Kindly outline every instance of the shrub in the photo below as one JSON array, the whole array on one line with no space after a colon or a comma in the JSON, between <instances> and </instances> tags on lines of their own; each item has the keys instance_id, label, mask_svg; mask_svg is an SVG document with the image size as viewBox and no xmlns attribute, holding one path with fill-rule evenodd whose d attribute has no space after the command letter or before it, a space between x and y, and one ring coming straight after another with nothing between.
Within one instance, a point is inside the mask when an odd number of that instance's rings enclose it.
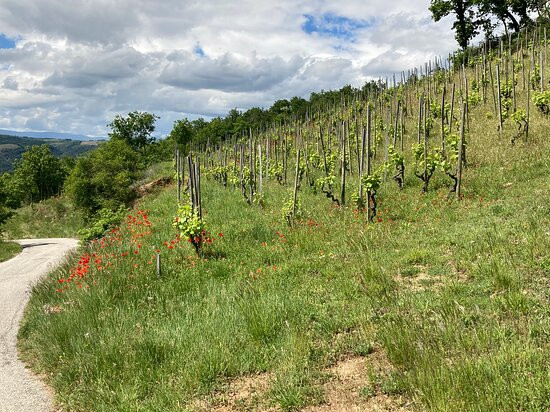
<instances>
[{"instance_id":1,"label":"shrub","mask_svg":"<svg viewBox=\"0 0 550 412\"><path fill-rule=\"evenodd\" d=\"M112 140L105 143L85 157L79 158L72 172L66 182L65 188L68 195L74 204L92 214L103 208L115 211L122 205L128 204L136 196L131 185L138 179L141 168L140 156L124 140Z\"/></svg>"},{"instance_id":2,"label":"shrub","mask_svg":"<svg viewBox=\"0 0 550 412\"><path fill-rule=\"evenodd\" d=\"M78 234L82 242L87 242L94 239L102 237L108 230L120 224L120 223L124 218L127 211L123 206L120 206L118 210L114 211L107 208L100 209L92 219L89 227L79 230Z\"/></svg>"}]
</instances>

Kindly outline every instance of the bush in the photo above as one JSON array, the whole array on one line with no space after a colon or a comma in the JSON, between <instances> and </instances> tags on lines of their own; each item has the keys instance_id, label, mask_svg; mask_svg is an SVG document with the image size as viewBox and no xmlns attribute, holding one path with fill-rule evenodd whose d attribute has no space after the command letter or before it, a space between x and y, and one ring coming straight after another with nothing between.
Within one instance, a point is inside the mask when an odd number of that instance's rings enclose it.
<instances>
[{"instance_id":1,"label":"bush","mask_svg":"<svg viewBox=\"0 0 550 412\"><path fill-rule=\"evenodd\" d=\"M65 185L66 193L75 205L92 214L103 208L113 211L118 209L122 205L126 205L136 196L131 186L139 176L141 168L140 156L124 140L112 140L103 144L96 150L92 152L87 156L78 159L74 168L67 180Z\"/></svg>"},{"instance_id":2,"label":"bush","mask_svg":"<svg viewBox=\"0 0 550 412\"><path fill-rule=\"evenodd\" d=\"M46 199L60 193L68 173L68 166L59 159L54 156L49 145L31 146L15 164L13 174L6 173L2 175L0 180L4 189L0 189L0 197L5 198L4 202L11 207L19 207L21 203L32 203Z\"/></svg>"},{"instance_id":3,"label":"bush","mask_svg":"<svg viewBox=\"0 0 550 412\"><path fill-rule=\"evenodd\" d=\"M79 230L78 234L82 242L84 243L103 236L108 230L120 224L120 223L125 217L127 210L121 205L116 212L106 208L100 209L93 218L89 227Z\"/></svg>"}]
</instances>

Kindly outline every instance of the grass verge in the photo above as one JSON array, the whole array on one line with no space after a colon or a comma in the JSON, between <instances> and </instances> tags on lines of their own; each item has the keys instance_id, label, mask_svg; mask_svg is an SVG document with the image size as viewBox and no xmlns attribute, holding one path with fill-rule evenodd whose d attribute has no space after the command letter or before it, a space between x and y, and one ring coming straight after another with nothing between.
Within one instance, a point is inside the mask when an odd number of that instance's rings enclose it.
<instances>
[{"instance_id":1,"label":"grass verge","mask_svg":"<svg viewBox=\"0 0 550 412\"><path fill-rule=\"evenodd\" d=\"M22 248L18 243L0 240L0 262L2 262L10 259L15 256L19 253L21 252Z\"/></svg>"}]
</instances>

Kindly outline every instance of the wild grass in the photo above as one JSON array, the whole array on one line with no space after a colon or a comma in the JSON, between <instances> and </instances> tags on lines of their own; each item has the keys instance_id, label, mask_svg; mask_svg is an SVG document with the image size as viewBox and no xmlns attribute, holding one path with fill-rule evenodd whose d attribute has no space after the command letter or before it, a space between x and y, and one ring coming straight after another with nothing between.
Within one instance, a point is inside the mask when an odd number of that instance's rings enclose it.
<instances>
[{"instance_id":1,"label":"wild grass","mask_svg":"<svg viewBox=\"0 0 550 412\"><path fill-rule=\"evenodd\" d=\"M2 262L10 259L15 256L19 253L21 252L22 248L18 243L0 240L0 262Z\"/></svg>"},{"instance_id":2,"label":"wild grass","mask_svg":"<svg viewBox=\"0 0 550 412\"><path fill-rule=\"evenodd\" d=\"M193 410L194 401L221 387L230 378L267 371L273 376L265 402L287 411L323 401L323 371L340 358L351 355L368 356L375 347L384 352L396 370L377 384L386 394L403 396L418 410L472 411L498 410L537 411L550 409L550 201L548 119L533 111L529 140L510 145L505 133L514 133L510 124L502 137L485 117L486 108L478 108L471 117L462 201L446 200L449 182L443 175L435 176L427 194L421 194L421 182L408 171L403 192L391 180L384 184L379 194L380 223L366 223L366 217L351 210L335 208L328 200L303 187L299 194L306 218L290 229L282 220L281 207L291 190L270 182L265 187L265 209L247 206L238 189L225 188L212 181L203 181L203 202L207 223L216 240L201 259L186 242L169 243L176 238L170 222L177 209L174 186L141 200L139 208L148 211L152 233L138 241L127 238L101 249L97 244L82 252L115 254L112 266L100 272L93 263L82 289L72 286L60 293L58 279L68 275L70 264L56 271L34 288L19 337L24 356L36 371L45 372L62 409L74 411L112 411ZM161 249L162 275L157 280L152 259L156 249ZM44 311L45 305L59 307L57 311Z\"/></svg>"},{"instance_id":3,"label":"wild grass","mask_svg":"<svg viewBox=\"0 0 550 412\"><path fill-rule=\"evenodd\" d=\"M84 217L71 203L65 196L61 196L48 199L31 205L27 205L15 210L14 215L6 221L2 228L4 238L10 239L31 238L77 237L77 231L81 228L84 223Z\"/></svg>"}]
</instances>

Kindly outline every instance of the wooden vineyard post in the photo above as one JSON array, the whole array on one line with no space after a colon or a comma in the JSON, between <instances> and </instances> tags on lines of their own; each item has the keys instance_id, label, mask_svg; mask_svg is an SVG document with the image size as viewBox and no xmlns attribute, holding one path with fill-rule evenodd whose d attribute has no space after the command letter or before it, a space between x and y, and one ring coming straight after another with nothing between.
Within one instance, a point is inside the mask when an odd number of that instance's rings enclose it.
<instances>
[{"instance_id":1,"label":"wooden vineyard post","mask_svg":"<svg viewBox=\"0 0 550 412\"><path fill-rule=\"evenodd\" d=\"M345 206L345 195L346 173L346 143L345 128L345 124L343 121L342 126L342 157L341 180L341 206Z\"/></svg>"},{"instance_id":2,"label":"wooden vineyard post","mask_svg":"<svg viewBox=\"0 0 550 412\"><path fill-rule=\"evenodd\" d=\"M396 113L394 121L393 141L393 147L395 148L397 146L398 122L401 106L401 101L400 99L397 103Z\"/></svg>"},{"instance_id":3,"label":"wooden vineyard post","mask_svg":"<svg viewBox=\"0 0 550 412\"><path fill-rule=\"evenodd\" d=\"M427 158L428 152L427 143L428 133L427 128L427 124L426 120L427 116L427 106L425 109L426 111L424 115L423 140L423 151L424 169L423 173L424 179L423 178L424 182L423 192L427 192L428 190L428 179Z\"/></svg>"},{"instance_id":4,"label":"wooden vineyard post","mask_svg":"<svg viewBox=\"0 0 550 412\"><path fill-rule=\"evenodd\" d=\"M423 96L422 94L419 98L419 104L418 123L418 129L417 140L417 144L420 144L421 140L422 119L423 105Z\"/></svg>"},{"instance_id":5,"label":"wooden vineyard post","mask_svg":"<svg viewBox=\"0 0 550 412\"><path fill-rule=\"evenodd\" d=\"M268 136L266 143L266 156L265 175L265 180L268 181L269 179L269 164L270 144L270 140Z\"/></svg>"},{"instance_id":6,"label":"wooden vineyard post","mask_svg":"<svg viewBox=\"0 0 550 412\"><path fill-rule=\"evenodd\" d=\"M451 96L451 103L449 116L449 120L448 125L449 125L449 129L452 133L453 122L454 110L454 105L456 86L454 82L453 81Z\"/></svg>"},{"instance_id":7,"label":"wooden vineyard post","mask_svg":"<svg viewBox=\"0 0 550 412\"><path fill-rule=\"evenodd\" d=\"M320 127L320 139L321 147L323 158L324 172L325 170L325 176L328 177L328 169L327 165L326 154L324 144L322 129L321 125Z\"/></svg>"},{"instance_id":8,"label":"wooden vineyard post","mask_svg":"<svg viewBox=\"0 0 550 412\"><path fill-rule=\"evenodd\" d=\"M161 260L160 253L156 253L156 275L160 280L161 274Z\"/></svg>"},{"instance_id":9,"label":"wooden vineyard post","mask_svg":"<svg viewBox=\"0 0 550 412\"><path fill-rule=\"evenodd\" d=\"M287 183L287 171L288 167L287 146L287 142L286 135L283 130L283 159L284 179L284 184L286 187Z\"/></svg>"},{"instance_id":10,"label":"wooden vineyard post","mask_svg":"<svg viewBox=\"0 0 550 412\"><path fill-rule=\"evenodd\" d=\"M463 157L464 147L464 132L466 108L466 105L463 101L462 107L462 111L460 133L460 139L458 151L457 170L457 181L456 196L457 200L460 200L461 194L462 170Z\"/></svg>"},{"instance_id":11,"label":"wooden vineyard post","mask_svg":"<svg viewBox=\"0 0 550 412\"><path fill-rule=\"evenodd\" d=\"M196 206L195 203L194 188L195 186L194 181L194 177L192 161L191 156L187 156L187 160L189 173L189 190L190 200L192 207L194 211Z\"/></svg>"},{"instance_id":12,"label":"wooden vineyard post","mask_svg":"<svg viewBox=\"0 0 550 412\"><path fill-rule=\"evenodd\" d=\"M389 120L390 114L390 113L389 109L386 113L386 128L385 132L384 153L384 163L387 163L388 159L389 143L389 132L390 118ZM387 170L388 169L384 168L384 172L383 181L385 182L387 178Z\"/></svg>"},{"instance_id":13,"label":"wooden vineyard post","mask_svg":"<svg viewBox=\"0 0 550 412\"><path fill-rule=\"evenodd\" d=\"M299 148L297 151L296 167L295 174L295 178L293 192L292 214L292 216L293 220L296 212L297 193L298 185L299 173L300 159L301 151Z\"/></svg>"},{"instance_id":14,"label":"wooden vineyard post","mask_svg":"<svg viewBox=\"0 0 550 412\"><path fill-rule=\"evenodd\" d=\"M366 141L365 137L366 131L364 127L362 131L361 144L360 158L359 167L359 171L358 175L359 175L358 181L359 187L359 203L358 208L363 210L364 206L363 197L363 190L362 179L364 168L365 145Z\"/></svg>"},{"instance_id":15,"label":"wooden vineyard post","mask_svg":"<svg viewBox=\"0 0 550 412\"><path fill-rule=\"evenodd\" d=\"M253 165L254 157L252 141L252 132L250 128L249 130L249 167L250 172L249 187L249 203L251 206L253 202L254 190L254 186L253 188L254 183L253 172L254 174Z\"/></svg>"},{"instance_id":16,"label":"wooden vineyard post","mask_svg":"<svg viewBox=\"0 0 550 412\"><path fill-rule=\"evenodd\" d=\"M525 137L526 141L528 141L529 130L530 110L530 88L528 84L527 91L527 99L526 106L527 104L526 111L526 118ZM528 73L529 79L531 74L531 70L529 69Z\"/></svg>"},{"instance_id":17,"label":"wooden vineyard post","mask_svg":"<svg viewBox=\"0 0 550 412\"><path fill-rule=\"evenodd\" d=\"M367 159L367 171L366 169L367 176L370 176L372 167L371 162L371 124L370 126L371 121L370 106L367 106L367 125L366 129L367 143L367 149L366 153ZM369 189L367 192L367 219L370 223L371 219L371 207L370 203L371 197L371 192Z\"/></svg>"},{"instance_id":18,"label":"wooden vineyard post","mask_svg":"<svg viewBox=\"0 0 550 412\"><path fill-rule=\"evenodd\" d=\"M445 100L446 88L447 87L443 86L442 94L441 111L441 145L443 157L445 154Z\"/></svg>"},{"instance_id":19,"label":"wooden vineyard post","mask_svg":"<svg viewBox=\"0 0 550 412\"><path fill-rule=\"evenodd\" d=\"M262 154L262 149L261 144L262 143L258 144L259 165L260 170L259 173L259 200L258 202L260 206L261 209L262 207L263 187L263 183Z\"/></svg>"},{"instance_id":20,"label":"wooden vineyard post","mask_svg":"<svg viewBox=\"0 0 550 412\"><path fill-rule=\"evenodd\" d=\"M489 64L489 73L490 77L491 89L493 99L493 103L495 115L498 115L497 106L497 99L495 93L494 81L493 77L492 66L493 65Z\"/></svg>"},{"instance_id":21,"label":"wooden vineyard post","mask_svg":"<svg viewBox=\"0 0 550 412\"><path fill-rule=\"evenodd\" d=\"M400 140L401 150L403 153L404 149L404 137L405 133L404 120L404 112L406 108L405 106L404 110L401 110L400 115Z\"/></svg>"},{"instance_id":22,"label":"wooden vineyard post","mask_svg":"<svg viewBox=\"0 0 550 412\"><path fill-rule=\"evenodd\" d=\"M176 148L176 169L177 189L177 201L179 205L181 198L181 189L180 170L180 159L179 148Z\"/></svg>"},{"instance_id":23,"label":"wooden vineyard post","mask_svg":"<svg viewBox=\"0 0 550 412\"><path fill-rule=\"evenodd\" d=\"M195 175L194 178L195 186L195 190L196 204L198 208L199 218L202 219L202 211L201 190L200 185L201 181L200 176L200 160L199 156L197 156L195 165L194 166L194 171Z\"/></svg>"},{"instance_id":24,"label":"wooden vineyard post","mask_svg":"<svg viewBox=\"0 0 550 412\"><path fill-rule=\"evenodd\" d=\"M541 48L539 51L539 63L540 83L540 92L543 92L544 90L544 68L543 51Z\"/></svg>"},{"instance_id":25,"label":"wooden vineyard post","mask_svg":"<svg viewBox=\"0 0 550 412\"><path fill-rule=\"evenodd\" d=\"M502 133L503 126L502 113L501 91L500 84L500 70L499 65L496 65L496 80L497 84L498 104L498 109L499 129L498 127L499 133Z\"/></svg>"},{"instance_id":26,"label":"wooden vineyard post","mask_svg":"<svg viewBox=\"0 0 550 412\"><path fill-rule=\"evenodd\" d=\"M241 191L244 198L248 200L246 194L246 182L244 182L244 163L245 159L244 152L244 147L241 143L240 146L240 179Z\"/></svg>"}]
</instances>

